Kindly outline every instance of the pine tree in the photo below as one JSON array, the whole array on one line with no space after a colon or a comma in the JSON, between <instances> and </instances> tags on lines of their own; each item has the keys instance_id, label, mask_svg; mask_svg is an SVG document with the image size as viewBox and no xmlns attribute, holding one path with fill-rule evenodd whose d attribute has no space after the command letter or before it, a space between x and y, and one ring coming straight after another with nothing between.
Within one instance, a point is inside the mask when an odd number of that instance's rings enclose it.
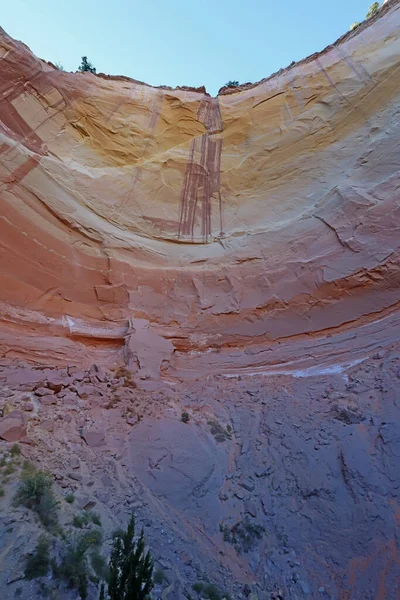
<instances>
[{"instance_id":1,"label":"pine tree","mask_svg":"<svg viewBox=\"0 0 400 600\"><path fill-rule=\"evenodd\" d=\"M153 569L153 562L150 552L145 553L145 543L143 529L139 537L135 539L135 520L133 514L126 531L118 531L115 536L109 564L109 571L108 590L109 600L146 600L154 585L152 577Z\"/></svg>"},{"instance_id":2,"label":"pine tree","mask_svg":"<svg viewBox=\"0 0 400 600\"><path fill-rule=\"evenodd\" d=\"M81 64L78 69L81 72L90 72L96 74L96 69L88 59L87 56L82 56L82 59Z\"/></svg>"},{"instance_id":3,"label":"pine tree","mask_svg":"<svg viewBox=\"0 0 400 600\"><path fill-rule=\"evenodd\" d=\"M366 17L368 19L375 15L378 12L379 8L379 4L378 2L374 2L369 8Z\"/></svg>"}]
</instances>

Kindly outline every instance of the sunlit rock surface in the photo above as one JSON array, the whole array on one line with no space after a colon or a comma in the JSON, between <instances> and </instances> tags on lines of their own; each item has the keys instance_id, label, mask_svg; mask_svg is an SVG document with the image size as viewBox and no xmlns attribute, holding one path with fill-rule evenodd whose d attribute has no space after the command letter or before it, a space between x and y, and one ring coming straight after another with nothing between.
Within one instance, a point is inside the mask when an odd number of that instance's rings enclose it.
<instances>
[{"instance_id":1,"label":"sunlit rock surface","mask_svg":"<svg viewBox=\"0 0 400 600\"><path fill-rule=\"evenodd\" d=\"M377 346L388 344L398 336L399 271L400 73L400 4L387 1L377 17L349 33L329 48L254 85L223 91L216 99L196 90L156 88L126 78L62 72L34 56L24 44L0 34L0 161L1 199L0 350L3 355L48 363L81 364L130 362L147 377L190 378L204 374L307 369L321 364L323 368L360 359Z\"/></svg>"}]
</instances>

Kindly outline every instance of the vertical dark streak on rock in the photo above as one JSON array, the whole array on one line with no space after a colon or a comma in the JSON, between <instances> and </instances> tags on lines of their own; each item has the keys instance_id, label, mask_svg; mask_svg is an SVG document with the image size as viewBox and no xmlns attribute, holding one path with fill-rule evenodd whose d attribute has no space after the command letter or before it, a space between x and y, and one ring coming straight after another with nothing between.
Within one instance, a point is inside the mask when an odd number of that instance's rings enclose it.
<instances>
[{"instance_id":1,"label":"vertical dark streak on rock","mask_svg":"<svg viewBox=\"0 0 400 600\"><path fill-rule=\"evenodd\" d=\"M340 47L336 47L335 49L340 59L344 61L363 83L367 83L371 82L372 78L371 77L365 68L361 63L356 62L350 57L345 54L344 50Z\"/></svg>"},{"instance_id":2,"label":"vertical dark streak on rock","mask_svg":"<svg viewBox=\"0 0 400 600\"><path fill-rule=\"evenodd\" d=\"M340 451L339 455L339 459L340 467L343 479L346 486L352 498L355 503L358 503L359 501L352 487L350 479L351 479L350 473L343 454L343 451Z\"/></svg>"},{"instance_id":3,"label":"vertical dark streak on rock","mask_svg":"<svg viewBox=\"0 0 400 600\"><path fill-rule=\"evenodd\" d=\"M217 98L204 98L200 104L197 116L198 120L205 125L206 133L199 138L192 139L190 150L190 155L185 174L180 203L180 218L178 234L179 238L190 236L193 241L196 237L196 225L199 230L197 234L201 236L203 243L207 243L209 237L211 233L211 222L212 200L217 194L220 219L220 229L222 233L222 200L220 192L220 167L222 144L222 139L218 136L222 131L222 122ZM199 214L199 221L196 219Z\"/></svg>"},{"instance_id":4,"label":"vertical dark streak on rock","mask_svg":"<svg viewBox=\"0 0 400 600\"><path fill-rule=\"evenodd\" d=\"M322 64L320 59L316 57L316 62L319 66L323 74L328 82L331 86L338 94L348 105L351 109L360 113L365 119L366 124L368 119L363 112L359 107L354 105L349 101L347 97L343 95L331 78Z\"/></svg>"},{"instance_id":5,"label":"vertical dark streak on rock","mask_svg":"<svg viewBox=\"0 0 400 600\"><path fill-rule=\"evenodd\" d=\"M154 136L159 115L161 111L164 98L162 94L158 94L153 97L150 107L150 116L148 128L149 130L143 150L139 160L143 160L147 153L150 143ZM142 173L142 167L138 166L132 179L132 183L126 198L123 203L119 207L119 212L120 214L127 202L129 202L134 194L137 185L140 180Z\"/></svg>"}]
</instances>

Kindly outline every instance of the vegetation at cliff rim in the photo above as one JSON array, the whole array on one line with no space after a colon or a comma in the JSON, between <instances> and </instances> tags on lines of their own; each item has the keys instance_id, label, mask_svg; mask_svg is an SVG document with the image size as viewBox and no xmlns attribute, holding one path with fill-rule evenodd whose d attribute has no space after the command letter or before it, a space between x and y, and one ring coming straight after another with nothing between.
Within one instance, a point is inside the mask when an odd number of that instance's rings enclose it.
<instances>
[{"instance_id":1,"label":"vegetation at cliff rim","mask_svg":"<svg viewBox=\"0 0 400 600\"><path fill-rule=\"evenodd\" d=\"M96 69L88 59L87 56L82 56L82 58L80 66L78 67L78 71L83 72L89 72L95 74L96 74Z\"/></svg>"}]
</instances>

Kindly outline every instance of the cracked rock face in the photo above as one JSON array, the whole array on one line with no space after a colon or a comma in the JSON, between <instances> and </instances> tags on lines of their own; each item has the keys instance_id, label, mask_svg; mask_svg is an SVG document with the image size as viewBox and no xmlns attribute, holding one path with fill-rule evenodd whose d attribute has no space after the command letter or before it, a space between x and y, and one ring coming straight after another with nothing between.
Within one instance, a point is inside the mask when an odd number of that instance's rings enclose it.
<instances>
[{"instance_id":1,"label":"cracked rock face","mask_svg":"<svg viewBox=\"0 0 400 600\"><path fill-rule=\"evenodd\" d=\"M54 474L61 521L70 536L73 513L94 508L100 513L106 542L134 511L159 567L165 572L166 581L154 590L154 597L172 600L194 597L192 585L205 580L230 593L233 600L256 599L398 600L399 595L400 453L400 343L394 344L342 372L301 376L276 375L191 381L149 392L130 385L120 376L122 371L32 368L16 361L0 360L0 443L0 458L5 456L17 438L24 457ZM21 586L23 600L38 600L44 597L36 582L22 580L27 543L33 547L41 531L33 515L12 505L12 498L19 479L18 470L9 472L0 508L0 537L3 547L0 587L4 600L14 600L16 587ZM49 405L37 391L58 381L63 386ZM24 426L23 438L3 435L15 418ZM98 588L91 584L88 599L98 600ZM72 506L63 500L68 492L76 497ZM50 578L48 583L61 593L59 581ZM76 593L65 591L65 600L76 599Z\"/></svg>"},{"instance_id":2,"label":"cracked rock face","mask_svg":"<svg viewBox=\"0 0 400 600\"><path fill-rule=\"evenodd\" d=\"M377 16L323 51L257 84L225 92L214 98L190 88L156 88L125 78L61 72L32 55L27 47L0 32L0 170L1 192L0 352L12 356L49 363L80 364L125 362L144 379L188 379L207 373L303 369L360 359L374 346L393 341L398 330L399 275L400 63L400 5L394 0L385 3Z\"/></svg>"},{"instance_id":3,"label":"cracked rock face","mask_svg":"<svg viewBox=\"0 0 400 600\"><path fill-rule=\"evenodd\" d=\"M202 89L154 87L123 77L61 72L35 55L0 29L0 456L6 474L0 513L0 536L3 548L0 585L4 598L42 599L37 582L23 580L24 560L42 531L31 513L12 505L19 469L8 463L13 442L19 442L23 458L53 473L57 497L76 496L73 506L61 501L60 521L69 531L75 510L95 508L101 513L106 542L134 511L165 579L156 586L154 596L166 600L187 599L198 581L214 583L236 600L395 600L399 599L400 449L399 379L400 299L400 1L388 0L375 16L321 52L258 83L225 90L213 99ZM88 599L98 599L98 588L91 580ZM60 583L48 577L47 583L57 595ZM76 593L64 590L67 600Z\"/></svg>"}]
</instances>

